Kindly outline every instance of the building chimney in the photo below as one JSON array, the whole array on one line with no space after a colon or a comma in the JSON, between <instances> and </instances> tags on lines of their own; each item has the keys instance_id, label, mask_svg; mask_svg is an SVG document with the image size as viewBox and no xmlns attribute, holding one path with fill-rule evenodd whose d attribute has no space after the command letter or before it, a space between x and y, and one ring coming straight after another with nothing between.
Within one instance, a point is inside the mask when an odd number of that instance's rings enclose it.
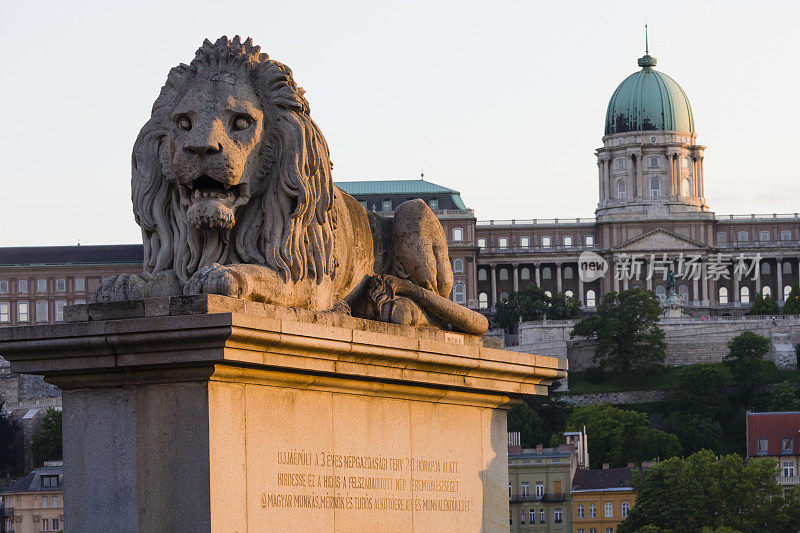
<instances>
[{"instance_id":1,"label":"building chimney","mask_svg":"<svg viewBox=\"0 0 800 533\"><path fill-rule=\"evenodd\" d=\"M602 465L602 469L604 470L608 470L610 468L610 464L608 463L603 463Z\"/></svg>"}]
</instances>

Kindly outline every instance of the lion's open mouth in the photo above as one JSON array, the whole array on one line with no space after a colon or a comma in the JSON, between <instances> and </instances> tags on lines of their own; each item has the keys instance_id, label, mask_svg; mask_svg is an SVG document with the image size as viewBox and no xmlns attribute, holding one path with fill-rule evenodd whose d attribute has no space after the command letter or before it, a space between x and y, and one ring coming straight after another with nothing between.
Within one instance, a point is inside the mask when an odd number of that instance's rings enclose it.
<instances>
[{"instance_id":1,"label":"lion's open mouth","mask_svg":"<svg viewBox=\"0 0 800 533\"><path fill-rule=\"evenodd\" d=\"M190 198L192 204L200 202L211 201L215 201L221 203L230 209L246 203L249 199L249 184L245 183L229 186L224 185L210 176L202 174L186 185L186 195Z\"/></svg>"}]
</instances>

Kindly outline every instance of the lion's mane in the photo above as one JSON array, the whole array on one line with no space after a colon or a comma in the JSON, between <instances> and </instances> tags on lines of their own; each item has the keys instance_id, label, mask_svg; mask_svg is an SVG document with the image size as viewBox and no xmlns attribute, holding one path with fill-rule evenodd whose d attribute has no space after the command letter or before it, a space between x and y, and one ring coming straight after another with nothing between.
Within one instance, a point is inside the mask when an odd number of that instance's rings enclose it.
<instances>
[{"instance_id":1,"label":"lion's mane","mask_svg":"<svg viewBox=\"0 0 800 533\"><path fill-rule=\"evenodd\" d=\"M144 271L153 273L173 269L184 284L201 266L215 262L223 264L250 263L267 265L277 271L286 282L312 277L318 284L327 276L334 276L334 191L328 147L322 134L309 115L309 106L302 89L297 86L288 67L271 59L248 39L243 43L237 35L231 42L225 36L213 43L206 40L189 65L182 64L172 69L152 109L151 117L137 137L132 155L132 199L135 218L142 230L144 245ZM250 182L250 200L236 211L236 222L232 229L223 231L199 230L188 223L171 166L172 156L168 139L171 112L198 76L218 72L247 73L265 115L258 174Z\"/></svg>"}]
</instances>

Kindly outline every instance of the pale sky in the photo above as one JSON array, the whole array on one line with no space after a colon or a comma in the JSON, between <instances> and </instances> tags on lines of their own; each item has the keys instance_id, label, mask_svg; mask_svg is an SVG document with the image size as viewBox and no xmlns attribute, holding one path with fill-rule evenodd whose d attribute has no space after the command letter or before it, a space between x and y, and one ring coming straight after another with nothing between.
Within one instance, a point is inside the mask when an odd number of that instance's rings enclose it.
<instances>
[{"instance_id":1,"label":"pale sky","mask_svg":"<svg viewBox=\"0 0 800 533\"><path fill-rule=\"evenodd\" d=\"M650 53L658 58L658 69L674 78L689 96L701 145L705 145L705 190L708 203L717 214L800 212L800 168L797 163L800 117L799 2L642 2L510 2L245 1L27 2L3 0L0 9L0 40L3 58L0 91L0 246L90 244L141 243L130 204L130 155L133 142L172 66L191 60L204 38L251 36L271 57L290 65L331 148L335 180L417 178L423 169L427 180L461 191L464 202L482 219L593 217L598 191L595 151L601 144L607 103L618 83L637 70L636 59L644 53L643 24L650 24Z\"/></svg>"}]
</instances>

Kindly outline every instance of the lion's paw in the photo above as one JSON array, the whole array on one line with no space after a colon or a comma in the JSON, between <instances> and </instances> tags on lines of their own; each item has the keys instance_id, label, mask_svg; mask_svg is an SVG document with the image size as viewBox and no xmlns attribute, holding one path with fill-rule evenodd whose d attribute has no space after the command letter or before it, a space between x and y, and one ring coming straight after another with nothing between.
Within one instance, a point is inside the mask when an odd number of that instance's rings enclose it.
<instances>
[{"instance_id":1,"label":"lion's paw","mask_svg":"<svg viewBox=\"0 0 800 533\"><path fill-rule=\"evenodd\" d=\"M150 294L148 282L142 276L134 274L125 273L116 275L104 279L95 291L91 299L93 303L109 302L125 300L135 300L148 298Z\"/></svg>"},{"instance_id":2,"label":"lion's paw","mask_svg":"<svg viewBox=\"0 0 800 533\"><path fill-rule=\"evenodd\" d=\"M214 263L198 270L191 278L184 289L184 293L188 295L197 294L215 294L238 298L247 298L250 293L247 282L246 277L237 272L235 268Z\"/></svg>"}]
</instances>

